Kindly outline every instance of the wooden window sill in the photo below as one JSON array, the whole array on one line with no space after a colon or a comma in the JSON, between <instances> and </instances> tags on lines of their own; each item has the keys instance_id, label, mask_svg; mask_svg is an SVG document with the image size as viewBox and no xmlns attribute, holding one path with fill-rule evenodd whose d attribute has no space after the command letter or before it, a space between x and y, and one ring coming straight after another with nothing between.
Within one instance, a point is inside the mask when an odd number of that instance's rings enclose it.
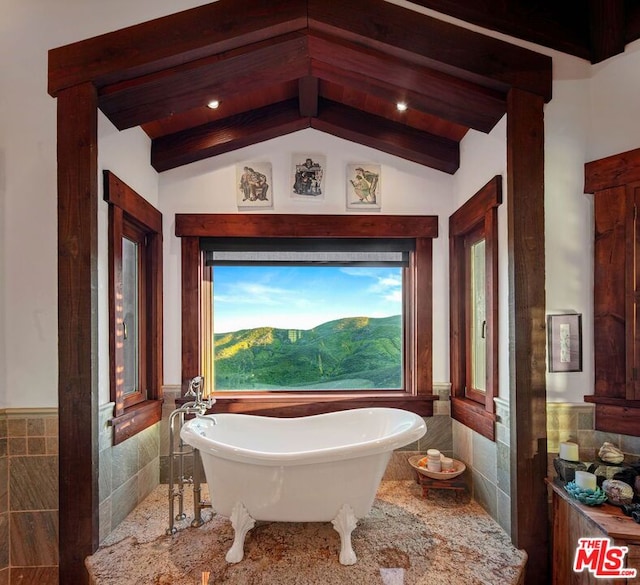
<instances>
[{"instance_id":1,"label":"wooden window sill","mask_svg":"<svg viewBox=\"0 0 640 585\"><path fill-rule=\"evenodd\" d=\"M273 393L267 394L229 393L225 392L224 395L215 395L216 401L209 413L239 413L281 417L298 417L358 408L379 407L400 408L428 418L433 415L433 402L438 399L438 395L413 395L395 392L363 393L333 393L329 394L309 393ZM180 404L191 401L183 396L175 401Z\"/></svg>"},{"instance_id":2,"label":"wooden window sill","mask_svg":"<svg viewBox=\"0 0 640 585\"><path fill-rule=\"evenodd\" d=\"M162 417L162 400L147 400L127 408L123 414L110 420L110 424L114 430L113 444L116 445L120 443L160 421Z\"/></svg>"},{"instance_id":3,"label":"wooden window sill","mask_svg":"<svg viewBox=\"0 0 640 585\"><path fill-rule=\"evenodd\" d=\"M490 440L495 442L495 428L496 414L487 411L484 405L467 398L457 397L451 397L451 416L454 419Z\"/></svg>"}]
</instances>

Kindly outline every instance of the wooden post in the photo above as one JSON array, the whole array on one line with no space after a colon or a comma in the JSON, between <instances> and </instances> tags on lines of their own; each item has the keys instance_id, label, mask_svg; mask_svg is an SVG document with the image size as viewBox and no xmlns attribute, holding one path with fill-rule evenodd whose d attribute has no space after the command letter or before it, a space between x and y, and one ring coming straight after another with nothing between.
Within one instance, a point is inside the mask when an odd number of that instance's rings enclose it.
<instances>
[{"instance_id":1,"label":"wooden post","mask_svg":"<svg viewBox=\"0 0 640 585\"><path fill-rule=\"evenodd\" d=\"M88 584L88 576L83 560L97 549L99 541L98 506L98 378L97 315L98 309L97 256L97 93L92 83L84 83L59 92L57 101L58 163L58 243L59 429L59 583Z\"/></svg>"},{"instance_id":2,"label":"wooden post","mask_svg":"<svg viewBox=\"0 0 640 585\"><path fill-rule=\"evenodd\" d=\"M199 260L200 253L198 237L183 237L181 245L182 269L182 286L181 291L182 305L182 372L183 394L186 389L186 382L192 378L202 374L201 368L200 341L200 311L193 311L192 307L200 307L200 290L201 268Z\"/></svg>"},{"instance_id":3,"label":"wooden post","mask_svg":"<svg viewBox=\"0 0 640 585\"><path fill-rule=\"evenodd\" d=\"M526 584L549 583L549 547L547 490L544 481L547 467L546 413L545 255L544 224L544 98L513 88L507 97L507 192L508 238L510 374L511 510L512 539L515 546L526 550L528 555Z\"/></svg>"}]
</instances>

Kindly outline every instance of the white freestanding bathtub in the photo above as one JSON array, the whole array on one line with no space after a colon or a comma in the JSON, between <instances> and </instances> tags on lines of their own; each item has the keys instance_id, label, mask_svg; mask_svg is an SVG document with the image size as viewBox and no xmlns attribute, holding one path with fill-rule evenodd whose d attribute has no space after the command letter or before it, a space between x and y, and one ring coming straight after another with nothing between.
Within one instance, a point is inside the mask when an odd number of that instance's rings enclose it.
<instances>
[{"instance_id":1,"label":"white freestanding bathtub","mask_svg":"<svg viewBox=\"0 0 640 585\"><path fill-rule=\"evenodd\" d=\"M351 533L356 526L357 520L367 515L371 508L379 485L393 450L413 442L426 434L426 425L421 417L405 410L390 408L364 408L297 418L279 418L227 413L195 417L182 427L181 439L200 451L213 508L219 514L230 517L235 533L234 543L226 555L227 562L240 562L244 554L244 538L257 520L298 522L331 521L341 538L340 563L355 564L356 557L351 545Z\"/></svg>"}]
</instances>

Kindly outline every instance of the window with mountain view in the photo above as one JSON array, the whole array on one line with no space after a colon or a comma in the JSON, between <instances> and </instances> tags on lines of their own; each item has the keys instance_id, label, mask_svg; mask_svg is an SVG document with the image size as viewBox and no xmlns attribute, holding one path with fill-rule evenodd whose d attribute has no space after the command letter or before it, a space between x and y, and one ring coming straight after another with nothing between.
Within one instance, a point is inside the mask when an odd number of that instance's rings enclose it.
<instances>
[{"instance_id":1,"label":"window with mountain view","mask_svg":"<svg viewBox=\"0 0 640 585\"><path fill-rule=\"evenodd\" d=\"M214 340L213 347L214 390L219 391L293 390L400 389L403 385L403 276L401 267L308 265L289 266L251 265L214 266L212 275Z\"/></svg>"},{"instance_id":2,"label":"window with mountain view","mask_svg":"<svg viewBox=\"0 0 640 585\"><path fill-rule=\"evenodd\" d=\"M404 408L428 417L433 413L432 370L432 239L438 234L438 222L435 216L223 214L177 214L176 235L181 238L182 304L182 379L186 382L195 375L204 375L206 393L214 393L217 412L239 412L285 416L295 416L376 405Z\"/></svg>"}]
</instances>

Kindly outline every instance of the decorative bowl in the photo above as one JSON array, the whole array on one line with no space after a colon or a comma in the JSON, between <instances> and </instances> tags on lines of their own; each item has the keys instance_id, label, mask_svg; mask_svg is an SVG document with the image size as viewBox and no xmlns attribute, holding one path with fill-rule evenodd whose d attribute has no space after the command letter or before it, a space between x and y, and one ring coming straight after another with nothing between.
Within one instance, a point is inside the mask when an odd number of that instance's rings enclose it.
<instances>
[{"instance_id":1,"label":"decorative bowl","mask_svg":"<svg viewBox=\"0 0 640 585\"><path fill-rule=\"evenodd\" d=\"M447 480L452 479L460 475L465 471L466 467L463 462L453 459L453 470L451 471L437 472L428 470L427 468L419 465L418 462L425 457L423 455L415 455L408 458L409 464L420 474L436 480Z\"/></svg>"},{"instance_id":2,"label":"decorative bowl","mask_svg":"<svg viewBox=\"0 0 640 585\"><path fill-rule=\"evenodd\" d=\"M586 505L593 506L601 505L603 503L607 500L607 496L603 490L598 487L594 490L580 488L576 484L574 480L565 484L565 489L573 498Z\"/></svg>"}]
</instances>

